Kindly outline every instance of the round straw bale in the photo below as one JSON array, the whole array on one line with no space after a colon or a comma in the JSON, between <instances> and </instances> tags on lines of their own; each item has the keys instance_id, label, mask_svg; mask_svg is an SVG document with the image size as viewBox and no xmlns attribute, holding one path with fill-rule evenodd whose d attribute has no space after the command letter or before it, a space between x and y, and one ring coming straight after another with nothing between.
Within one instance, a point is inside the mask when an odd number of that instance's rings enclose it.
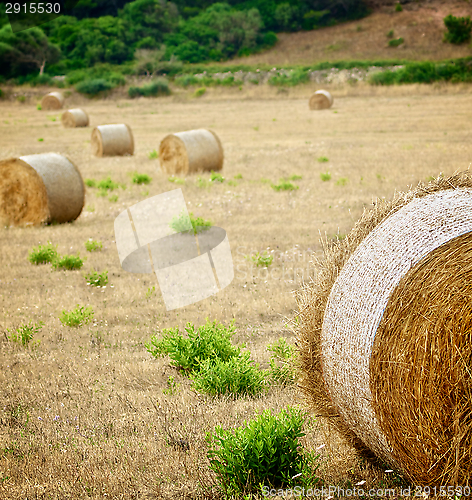
<instances>
[{"instance_id":1,"label":"round straw bale","mask_svg":"<svg viewBox=\"0 0 472 500\"><path fill-rule=\"evenodd\" d=\"M51 92L43 97L41 103L41 108L44 110L54 110L61 109L64 103L64 99L63 95L59 92Z\"/></svg>"},{"instance_id":2,"label":"round straw bale","mask_svg":"<svg viewBox=\"0 0 472 500\"><path fill-rule=\"evenodd\" d=\"M85 127L89 125L89 118L87 114L84 110L77 108L73 109L69 109L62 114L61 121L64 127L69 128L81 127Z\"/></svg>"},{"instance_id":3,"label":"round straw bale","mask_svg":"<svg viewBox=\"0 0 472 500\"><path fill-rule=\"evenodd\" d=\"M223 166L224 154L220 140L213 131L204 129L197 129L168 135L161 142L159 148L159 153L160 165L163 172L167 174L180 174L185 175L197 172L206 171L216 171L221 170Z\"/></svg>"},{"instance_id":4,"label":"round straw bale","mask_svg":"<svg viewBox=\"0 0 472 500\"><path fill-rule=\"evenodd\" d=\"M327 91L323 90L318 90L310 97L309 102L309 106L310 110L316 110L327 109L331 107L333 103L333 98L331 94Z\"/></svg>"},{"instance_id":5,"label":"round straw bale","mask_svg":"<svg viewBox=\"0 0 472 500\"><path fill-rule=\"evenodd\" d=\"M45 222L67 222L75 220L80 214L84 204L85 190L82 178L78 169L67 157L54 153L45 153L14 158L0 161L0 220L5 224L22 226L31 224L36 225Z\"/></svg>"},{"instance_id":6,"label":"round straw bale","mask_svg":"<svg viewBox=\"0 0 472 500\"><path fill-rule=\"evenodd\" d=\"M105 156L134 155L134 138L130 127L125 124L111 124L109 125L101 125L94 128L91 139L92 153L96 156L100 157Z\"/></svg>"},{"instance_id":7,"label":"round straw bale","mask_svg":"<svg viewBox=\"0 0 472 500\"><path fill-rule=\"evenodd\" d=\"M466 171L447 178L442 178L405 193L398 193L392 201L379 200L371 211L366 211L344 240L325 245L325 258L318 262L321 268L315 280L301 289L296 296L300 310L299 346L302 369L301 387L310 405L317 413L330 417L344 434L400 471L415 484L433 486L470 484L472 477L472 401L471 394L472 316L472 173Z\"/></svg>"}]
</instances>

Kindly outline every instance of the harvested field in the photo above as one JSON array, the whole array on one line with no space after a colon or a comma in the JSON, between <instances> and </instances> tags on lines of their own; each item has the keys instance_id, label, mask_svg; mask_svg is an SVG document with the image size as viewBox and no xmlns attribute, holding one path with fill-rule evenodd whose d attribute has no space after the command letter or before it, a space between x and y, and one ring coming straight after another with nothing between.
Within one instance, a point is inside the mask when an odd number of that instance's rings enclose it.
<instances>
[{"instance_id":1,"label":"harvested field","mask_svg":"<svg viewBox=\"0 0 472 500\"><path fill-rule=\"evenodd\" d=\"M234 343L245 343L262 369L269 366L268 344L282 337L294 344L289 318L296 318L296 301L292 292L317 271L309 262L323 253L318 237L342 238L376 197L391 198L395 190L404 190L442 172L446 175L468 168L472 160L472 132L470 126L472 87L463 85L382 88L360 87L327 88L336 102L335 108L311 112L306 101L317 88L301 87L277 94L277 89L211 89L199 100L191 99L191 91L160 99L86 101L75 94L67 99L70 107L82 107L87 101L87 112L104 123L127 123L134 132L135 155L95 158L90 149L90 128L66 129L31 106L0 102L0 159L53 151L68 156L84 177L98 182L110 177L119 187L87 187L85 206L79 218L70 224L22 228L1 228L0 325L3 346L0 352L0 460L2 475L0 497L5 499L32 498L198 498L198 483L215 484L206 459L205 432L220 424L225 428L240 426L260 409L278 410L303 400L296 387L271 388L265 397L253 399L209 399L193 391L189 379L170 365L168 357L154 359L143 346L155 332L192 322L202 326L207 316L228 325L234 317L237 330ZM231 246L235 275L232 283L217 294L184 308L166 311L155 275L127 273L121 269L114 239L114 220L123 210L147 198L181 187L189 212L225 229ZM347 487L366 480L364 489L406 486L404 479L367 460L321 416L303 439L304 446L321 454L320 476L326 486ZM210 172L181 179L163 174L153 152L163 138L177 130L212 129L220 138L224 151L223 182L210 181ZM50 265L32 265L27 259L31 249L50 240L60 254L78 254L87 258L81 271L51 271ZM35 338L42 341L35 351L8 340L11 330L31 321L45 323ZM79 328L63 327L58 317L78 305L94 307L94 321ZM87 286L83 273L108 270L109 284L105 289ZM275 258L268 268L254 266L246 257L266 250ZM83 245L89 238L103 242L103 250L89 254ZM135 171L153 178L147 185L130 182ZM277 191L270 187L288 180L299 189ZM170 376L180 385L174 394L165 394ZM175 444L185 438L189 449Z\"/></svg>"}]
</instances>

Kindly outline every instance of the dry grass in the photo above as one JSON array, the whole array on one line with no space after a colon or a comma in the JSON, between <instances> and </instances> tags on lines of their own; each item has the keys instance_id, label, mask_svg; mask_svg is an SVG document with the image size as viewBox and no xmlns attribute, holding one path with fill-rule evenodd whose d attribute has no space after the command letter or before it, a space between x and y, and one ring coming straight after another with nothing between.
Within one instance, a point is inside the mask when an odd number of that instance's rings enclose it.
<instances>
[{"instance_id":1,"label":"dry grass","mask_svg":"<svg viewBox=\"0 0 472 500\"><path fill-rule=\"evenodd\" d=\"M446 30L443 21L444 17L450 14L457 16L470 16L470 7L463 1L444 2L440 0L434 0L429 2L403 4L403 12L394 12L394 6L383 7L366 18L314 31L278 34L279 41L273 49L262 53L234 60L229 63L281 65L298 64L312 64L325 61L406 59L411 60L439 60L470 56L471 50L469 45L457 46L442 42L443 36ZM388 46L387 33L393 30L395 38L402 37L405 43L396 48Z\"/></svg>"},{"instance_id":2,"label":"dry grass","mask_svg":"<svg viewBox=\"0 0 472 500\"><path fill-rule=\"evenodd\" d=\"M31 498L197 498L197 481L212 484L205 457L204 434L215 425L236 426L262 408L280 409L299 400L299 391L274 389L265 398L253 400L208 400L192 392L189 382L169 366L168 359L153 360L142 345L157 331L191 322L201 325L207 316L227 324L234 317L238 331L235 342L246 342L256 360L266 367L270 356L265 347L282 336L294 341L285 317L291 317L297 305L291 291L308 278L312 253L320 257L319 232L330 237L346 234L375 196L390 198L393 193L443 171L446 175L468 167L472 157L469 122L472 97L470 86L442 86L375 89L368 87L328 88L335 100L334 108L313 115L306 103L314 88L296 88L288 94L277 94L275 89L211 90L200 100L192 100L186 92L165 99L132 101L124 100L88 101L87 110L94 123L129 123L136 141L135 156L100 158L91 156L89 129L68 129L49 121L31 105L1 102L0 159L56 150L69 156L85 178L103 179L108 176L127 187L100 198L98 190L87 188L85 210L74 223L34 228L1 229L0 258L3 265L0 287L0 330L10 329L32 320L45 322L35 354L4 341L1 348L0 397L1 497L6 499ZM154 276L129 274L121 270L114 241L113 220L126 206L180 186L191 212L227 230L236 272L232 284L215 296L182 309L166 312ZM168 181L148 155L168 133L201 127L213 129L220 137L225 153L224 181L202 189L191 175L179 186ZM375 487L390 476L364 460L322 417L304 440L310 450L324 444L321 474L327 485L352 484L362 480ZM27 259L30 248L51 240L60 252L88 256L82 271L51 271L50 266L32 266ZM93 306L96 321L78 329L63 327L58 318L63 309L72 310L76 304ZM83 272L108 269L111 287L102 290L86 286ZM294 174L302 175L296 191L275 193L269 185ZM245 257L268 249L275 259L268 269L253 266ZM129 174L136 171L152 176L152 183L145 187L131 184ZM83 243L90 238L104 242L102 252L87 253ZM182 385L174 396L162 394L171 375ZM84 105L85 100L72 94L67 105ZM329 170L333 178L328 182L320 182L320 173ZM188 452L178 445L180 438L188 441ZM148 299L145 293L154 285L157 291ZM321 155L329 158L329 164L316 162ZM335 183L341 178L349 179L344 185ZM232 186L227 182L242 173Z\"/></svg>"}]
</instances>

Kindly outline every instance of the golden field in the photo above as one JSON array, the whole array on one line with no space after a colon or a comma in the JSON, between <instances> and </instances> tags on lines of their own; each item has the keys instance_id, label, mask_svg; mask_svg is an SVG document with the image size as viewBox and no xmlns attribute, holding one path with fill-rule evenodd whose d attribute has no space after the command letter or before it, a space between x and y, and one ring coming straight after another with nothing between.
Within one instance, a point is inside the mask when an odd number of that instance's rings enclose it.
<instances>
[{"instance_id":1,"label":"golden field","mask_svg":"<svg viewBox=\"0 0 472 500\"><path fill-rule=\"evenodd\" d=\"M219 424L226 428L237 427L264 408L279 409L305 402L296 387L270 389L266 396L254 399L210 399L193 391L190 381L169 365L169 358L154 359L143 346L151 336L168 327L204 324L207 317L227 325L234 319L238 331L233 341L245 344L263 369L269 364L267 345L282 337L294 344L293 321L297 315L293 291L317 272L311 258L323 255L319 237L341 238L377 197L392 197L393 193L443 173L447 175L469 168L472 160L472 86L463 85L408 86L384 88L361 85L327 88L335 99L331 110L309 111L307 102L314 86L301 86L285 91L252 85L239 89L209 89L201 99L192 97L192 91L179 91L167 98L130 100L117 96L102 100L86 100L73 93L66 101L66 107L83 107L90 115L91 127L65 130L60 123L61 112L38 111L35 106L46 89L35 89L24 103L0 101L0 159L53 151L68 156L79 168L84 179L109 177L125 186L101 198L97 189L87 188L83 214L72 224L0 229L0 323L2 343L0 353L0 497L7 499L119 498L134 499L205 497L198 484L214 485L206 456L205 433ZM181 187L190 212L227 230L236 276L227 288L208 299L180 309L166 311L155 276L125 273L120 265L114 237L114 218L124 210L145 198ZM206 127L216 132L224 147L223 183L208 183L209 173L187 177L184 184L171 183L159 170L159 161L148 156L168 133ZM392 483L383 467L367 462L322 419L308 429L303 444L309 450L323 446L319 473L326 485L354 484L363 480L374 487ZM136 147L134 156L96 158L91 155L90 138L93 125L126 122L133 130ZM51 241L61 254L78 254L87 259L80 271L52 271L50 265L34 266L27 259L32 247ZM8 340L9 331L30 321L43 322L37 350L25 349ZM73 309L77 305L94 307L94 321L80 328L65 327L58 319L62 311ZM107 269L110 283L103 290L87 286L83 274ZM275 257L269 268L254 267L246 257L266 250ZM275 192L270 185L295 174L297 190ZM130 181L134 171L152 176L152 184L137 186ZM90 238L104 243L101 252L86 253L84 243ZM164 394L170 376L180 385L174 394ZM171 444L180 438L188 441L188 451ZM330 172L331 179L323 182L320 175Z\"/></svg>"}]
</instances>

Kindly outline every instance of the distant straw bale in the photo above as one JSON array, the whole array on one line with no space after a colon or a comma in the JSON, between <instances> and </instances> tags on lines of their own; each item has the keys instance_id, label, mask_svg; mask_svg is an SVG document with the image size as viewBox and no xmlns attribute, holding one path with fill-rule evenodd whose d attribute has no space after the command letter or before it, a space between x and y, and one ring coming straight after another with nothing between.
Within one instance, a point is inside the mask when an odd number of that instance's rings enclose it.
<instances>
[{"instance_id":1,"label":"distant straw bale","mask_svg":"<svg viewBox=\"0 0 472 500\"><path fill-rule=\"evenodd\" d=\"M168 135L161 141L159 149L159 158L162 171L167 174L184 175L205 171L216 171L221 170L223 166L224 154L222 146L220 141L216 134L210 130L202 129L197 129Z\"/></svg>"},{"instance_id":2,"label":"distant straw bale","mask_svg":"<svg viewBox=\"0 0 472 500\"><path fill-rule=\"evenodd\" d=\"M93 129L91 140L92 153L97 157L108 156L132 155L134 154L134 138L130 127L125 124L111 124L109 125L100 125Z\"/></svg>"},{"instance_id":3,"label":"distant straw bale","mask_svg":"<svg viewBox=\"0 0 472 500\"><path fill-rule=\"evenodd\" d=\"M398 193L392 201L378 200L373 209L365 212L344 240L325 245L325 256L318 264L317 277L298 292L297 299L300 311L299 345L302 374L300 385L312 409L318 414L328 416L353 443L371 451L391 466L401 471L415 484L432 486L469 484L472 480L472 404L471 374L472 343L472 172L465 171L448 178L441 178L406 193Z\"/></svg>"},{"instance_id":4,"label":"distant straw bale","mask_svg":"<svg viewBox=\"0 0 472 500\"><path fill-rule=\"evenodd\" d=\"M327 109L331 107L333 103L333 98L331 94L327 91L323 90L318 90L310 97L309 102L309 106L310 110L318 110Z\"/></svg>"},{"instance_id":5,"label":"distant straw bale","mask_svg":"<svg viewBox=\"0 0 472 500\"><path fill-rule=\"evenodd\" d=\"M73 108L75 109L70 109L66 111L62 114L61 121L64 127L68 128L83 127L87 127L89 124L89 118L87 114L84 110L77 108Z\"/></svg>"},{"instance_id":6,"label":"distant straw bale","mask_svg":"<svg viewBox=\"0 0 472 500\"><path fill-rule=\"evenodd\" d=\"M75 165L67 157L53 153L46 153L15 158L0 161L0 220L2 224L19 226L36 225L46 222L69 222L75 220L80 214L83 208L85 196L85 190L81 174Z\"/></svg>"},{"instance_id":7,"label":"distant straw bale","mask_svg":"<svg viewBox=\"0 0 472 500\"><path fill-rule=\"evenodd\" d=\"M41 110L57 110L62 108L64 103L64 99L63 95L59 92L51 92L43 97L41 103Z\"/></svg>"}]
</instances>

